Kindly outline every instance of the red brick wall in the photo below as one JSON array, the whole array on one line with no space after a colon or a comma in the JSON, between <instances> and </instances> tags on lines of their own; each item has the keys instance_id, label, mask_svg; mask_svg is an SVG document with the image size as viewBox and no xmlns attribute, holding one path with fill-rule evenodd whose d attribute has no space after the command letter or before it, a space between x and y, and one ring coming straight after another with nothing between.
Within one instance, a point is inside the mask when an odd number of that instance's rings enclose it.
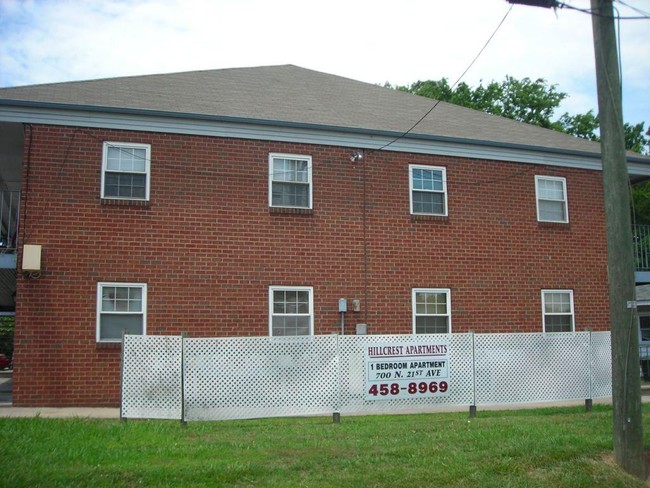
<instances>
[{"instance_id":1,"label":"red brick wall","mask_svg":"<svg viewBox=\"0 0 650 488\"><path fill-rule=\"evenodd\" d=\"M338 298L361 299L362 311L347 313L348 333L354 333L354 324L367 321L369 333L411 333L411 288L451 288L453 332L541 332L541 288L574 289L576 330L608 328L604 213L600 172L593 171L392 152L367 153L363 162L350 163L350 155L355 148L36 125L25 143L21 243L42 244L43 274L38 280L18 278L14 405L118 405L120 348L96 344L96 283L102 281L148 283L148 334L177 334L185 330L192 336L268 336L268 287L273 284L314 286L315 334L327 334L339 330ZM151 198L148 206L102 205L100 198L102 141L151 143ZM268 207L268 152L307 154L313 156L313 212L306 214L273 214ZM409 215L409 184L408 165L412 163L447 167L449 218L416 220ZM569 225L546 225L536 222L535 174L567 177ZM367 193L365 227L367 256L364 261L364 164ZM367 264L367 290L363 276Z\"/></svg>"}]
</instances>

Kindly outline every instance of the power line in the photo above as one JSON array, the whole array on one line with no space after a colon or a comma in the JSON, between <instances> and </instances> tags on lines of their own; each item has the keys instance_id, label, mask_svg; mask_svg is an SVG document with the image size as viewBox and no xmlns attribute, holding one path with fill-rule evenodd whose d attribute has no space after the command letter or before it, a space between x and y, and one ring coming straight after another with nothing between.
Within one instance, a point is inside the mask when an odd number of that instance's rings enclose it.
<instances>
[{"instance_id":1,"label":"power line","mask_svg":"<svg viewBox=\"0 0 650 488\"><path fill-rule=\"evenodd\" d=\"M476 62L500 29L513 7L512 4L493 32L478 53L467 67L452 85L451 87L452 91L460 81ZM439 104L442 100L436 100L433 106L416 122L406 131L396 138L377 149L371 150L371 152L377 151L381 151L391 145L403 138L415 129Z\"/></svg>"},{"instance_id":2,"label":"power line","mask_svg":"<svg viewBox=\"0 0 650 488\"><path fill-rule=\"evenodd\" d=\"M578 11L589 15L603 18L607 18L619 20L650 20L650 15L646 14L639 16L622 16L617 13L613 15L607 15L601 14L590 9L584 9L572 6L565 3L560 2L556 2L555 7ZM628 6L619 0L618 1L623 5ZM633 9L633 7L629 7Z\"/></svg>"},{"instance_id":3,"label":"power line","mask_svg":"<svg viewBox=\"0 0 650 488\"><path fill-rule=\"evenodd\" d=\"M650 19L650 14L647 13L627 4L620 0L615 0L623 5L643 15L640 16L622 16L618 13L611 15L605 15L595 12L591 9L583 9L555 0L506 0L512 4L518 4L546 8L564 8L581 12L593 16L621 20L646 20Z\"/></svg>"},{"instance_id":4,"label":"power line","mask_svg":"<svg viewBox=\"0 0 650 488\"><path fill-rule=\"evenodd\" d=\"M626 7L644 16L646 16L650 18L650 13L649 13L631 5L621 0L616 0L617 2Z\"/></svg>"}]
</instances>

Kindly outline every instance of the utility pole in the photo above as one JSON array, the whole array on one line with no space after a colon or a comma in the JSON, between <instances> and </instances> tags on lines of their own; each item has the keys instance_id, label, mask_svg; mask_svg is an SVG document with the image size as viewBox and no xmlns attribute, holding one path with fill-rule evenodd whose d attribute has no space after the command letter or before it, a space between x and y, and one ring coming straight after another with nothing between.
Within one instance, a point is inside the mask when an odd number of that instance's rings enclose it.
<instances>
[{"instance_id":1,"label":"utility pole","mask_svg":"<svg viewBox=\"0 0 650 488\"><path fill-rule=\"evenodd\" d=\"M616 462L626 471L640 478L644 478L642 419L639 365L639 347L636 317L634 263L630 210L629 186L622 112L622 98L612 0L591 0L591 10L594 44L600 125L602 166L607 235L612 365L613 439ZM554 0L506 0L510 3L551 8L562 7L561 3Z\"/></svg>"},{"instance_id":2,"label":"utility pole","mask_svg":"<svg viewBox=\"0 0 650 488\"><path fill-rule=\"evenodd\" d=\"M612 364L613 429L614 451L617 463L628 472L640 478L644 478L642 421L639 364L639 348L636 318L634 264L630 210L629 185L622 111L622 98L612 0L591 0L592 18L599 112L607 234Z\"/></svg>"}]
</instances>

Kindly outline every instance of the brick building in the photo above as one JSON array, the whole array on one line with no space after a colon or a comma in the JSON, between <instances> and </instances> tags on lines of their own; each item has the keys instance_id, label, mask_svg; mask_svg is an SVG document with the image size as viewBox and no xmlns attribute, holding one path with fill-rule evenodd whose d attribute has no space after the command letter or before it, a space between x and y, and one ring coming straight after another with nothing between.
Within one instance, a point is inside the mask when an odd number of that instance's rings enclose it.
<instances>
[{"instance_id":1,"label":"brick building","mask_svg":"<svg viewBox=\"0 0 650 488\"><path fill-rule=\"evenodd\" d=\"M135 333L204 336L249 336L341 333L340 297L347 299L348 311L343 316L344 334L354 334L362 323L369 334L445 332L565 332L609 329L604 211L599 144L440 102L422 122L412 127L435 104L431 100L293 66L280 66L133 77L0 89L0 150L5 193L21 191L18 234L3 229L7 254L17 250L17 274L3 275L4 295L15 292L14 405L116 405L119 401L120 340L123 329ZM629 155L631 176L650 176L650 158ZM7 311L14 306L5 295Z\"/></svg>"}]
</instances>

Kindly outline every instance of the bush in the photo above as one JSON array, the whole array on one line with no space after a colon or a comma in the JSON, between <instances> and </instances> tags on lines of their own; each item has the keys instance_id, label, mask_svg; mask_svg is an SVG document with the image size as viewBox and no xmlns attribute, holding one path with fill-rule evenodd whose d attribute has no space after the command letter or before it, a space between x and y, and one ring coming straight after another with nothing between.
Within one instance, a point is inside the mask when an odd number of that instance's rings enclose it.
<instances>
[{"instance_id":1,"label":"bush","mask_svg":"<svg viewBox=\"0 0 650 488\"><path fill-rule=\"evenodd\" d=\"M13 356L14 334L15 316L2 316L0 319L0 353L5 355L10 358Z\"/></svg>"}]
</instances>

